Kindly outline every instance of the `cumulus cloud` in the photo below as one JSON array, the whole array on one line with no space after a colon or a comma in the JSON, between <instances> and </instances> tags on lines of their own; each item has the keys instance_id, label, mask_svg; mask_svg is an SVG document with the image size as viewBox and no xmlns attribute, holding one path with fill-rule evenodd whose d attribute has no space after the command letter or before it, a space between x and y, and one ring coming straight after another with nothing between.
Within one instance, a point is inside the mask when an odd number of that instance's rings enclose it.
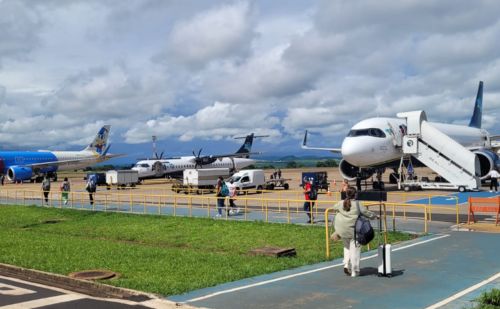
<instances>
[{"instance_id":1,"label":"cumulus cloud","mask_svg":"<svg viewBox=\"0 0 500 309\"><path fill-rule=\"evenodd\" d=\"M243 135L252 132L259 134L263 134L270 135L275 138L280 136L279 130L275 128L279 123L279 119L271 115L273 110L269 110L264 106L257 104L253 106L216 102L212 105L208 106L189 116L177 116L167 115L153 119L141 124L136 125L125 133L125 140L129 143L139 143L149 141L152 135L156 135L160 139L178 135L181 141L189 141L194 138L211 139L219 139L234 135Z\"/></svg>"},{"instance_id":2,"label":"cumulus cloud","mask_svg":"<svg viewBox=\"0 0 500 309\"><path fill-rule=\"evenodd\" d=\"M167 87L161 87L168 84L166 77L155 75L153 71L149 75L135 76L122 65L116 65L109 68L95 68L68 78L56 92L45 100L44 104L49 111L93 119L120 118L135 119L143 117L144 113L148 115L154 115L158 114L171 103L171 98Z\"/></svg>"},{"instance_id":3,"label":"cumulus cloud","mask_svg":"<svg viewBox=\"0 0 500 309\"><path fill-rule=\"evenodd\" d=\"M168 38L168 42L167 51L164 55L165 59L174 58L175 62L182 63L189 67L201 67L205 66L213 60L222 58L235 57L239 57L248 53L253 34L251 6L246 2L239 2L229 5L223 5L197 14L188 20L183 20L176 23L173 28ZM157 59L162 58L159 55Z\"/></svg>"},{"instance_id":4,"label":"cumulus cloud","mask_svg":"<svg viewBox=\"0 0 500 309\"><path fill-rule=\"evenodd\" d=\"M432 2L411 0L402 2L361 0L357 1L289 1L286 6L267 1L186 1L181 2L159 1L129 2L74 1L64 5L59 1L38 2L33 6L30 2L0 1L0 20L1 60L0 89L0 120L4 125L0 141L12 143L18 138L40 144L44 141L38 122L43 122L46 130L65 130L64 134L47 137L50 142L68 145L70 140L83 142L99 125L110 122L116 135L129 143L148 142L153 134L160 138L190 141L198 138L212 140L253 132L272 134L275 142L284 141L283 149L294 149L306 128L327 137L332 146L337 146L353 124L367 117L393 116L399 111L424 109L432 121L468 124L479 79L485 82L483 126L492 132L499 133L498 117L500 112L500 58L496 52L499 48L500 26L497 15L500 5L496 1L482 0L471 3L465 0Z\"/></svg>"},{"instance_id":5,"label":"cumulus cloud","mask_svg":"<svg viewBox=\"0 0 500 309\"><path fill-rule=\"evenodd\" d=\"M33 49L40 44L39 31L43 24L38 12L31 7L19 1L0 1L0 32L0 65L3 58L9 58L18 60L22 60L26 59Z\"/></svg>"}]
</instances>

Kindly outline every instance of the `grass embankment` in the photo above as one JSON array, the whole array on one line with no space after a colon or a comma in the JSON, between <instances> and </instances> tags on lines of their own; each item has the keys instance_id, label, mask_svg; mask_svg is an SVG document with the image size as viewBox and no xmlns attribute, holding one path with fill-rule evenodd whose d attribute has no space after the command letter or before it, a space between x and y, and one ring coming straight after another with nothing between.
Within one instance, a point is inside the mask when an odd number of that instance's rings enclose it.
<instances>
[{"instance_id":1,"label":"grass embankment","mask_svg":"<svg viewBox=\"0 0 500 309\"><path fill-rule=\"evenodd\" d=\"M9 264L61 274L88 269L108 269L121 273L119 278L106 281L107 284L167 295L172 295L221 283L309 264L325 260L324 227L275 224L256 222L236 222L209 219L160 216L147 216L34 207L0 206L0 262ZM264 246L294 247L297 251L297 258L277 258L249 255L248 250ZM409 239L410 235L394 233L389 236L391 242ZM336 243L332 250L332 258L342 256L341 243Z\"/></svg>"}]
</instances>

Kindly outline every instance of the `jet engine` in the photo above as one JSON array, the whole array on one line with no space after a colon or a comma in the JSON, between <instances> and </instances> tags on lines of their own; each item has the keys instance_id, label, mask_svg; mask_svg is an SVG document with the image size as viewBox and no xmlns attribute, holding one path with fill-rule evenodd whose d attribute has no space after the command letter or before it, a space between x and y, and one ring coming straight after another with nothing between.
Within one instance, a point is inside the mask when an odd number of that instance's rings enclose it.
<instances>
[{"instance_id":1,"label":"jet engine","mask_svg":"<svg viewBox=\"0 0 500 309\"><path fill-rule=\"evenodd\" d=\"M341 160L339 167L340 172L343 177L344 178L348 180L355 180L359 172L360 174L361 172L361 178L362 180L370 178L374 173L374 170L370 168L368 169L361 169L358 167L351 164L345 160Z\"/></svg>"},{"instance_id":2,"label":"jet engine","mask_svg":"<svg viewBox=\"0 0 500 309\"><path fill-rule=\"evenodd\" d=\"M500 164L499 156L495 153L491 151L486 149L481 149L483 150L474 151L474 152L479 159L480 165L480 173L481 177L485 176L487 173L495 167L498 167Z\"/></svg>"},{"instance_id":3,"label":"jet engine","mask_svg":"<svg viewBox=\"0 0 500 309\"><path fill-rule=\"evenodd\" d=\"M160 161L156 161L152 166L152 171L155 172L155 176L158 177L163 177L164 173L165 175L166 168L164 164Z\"/></svg>"},{"instance_id":4,"label":"jet engine","mask_svg":"<svg viewBox=\"0 0 500 309\"><path fill-rule=\"evenodd\" d=\"M8 169L7 176L7 178L11 181L15 182L16 181L30 180L33 175L33 171L32 168L28 167L17 166L13 166Z\"/></svg>"}]
</instances>

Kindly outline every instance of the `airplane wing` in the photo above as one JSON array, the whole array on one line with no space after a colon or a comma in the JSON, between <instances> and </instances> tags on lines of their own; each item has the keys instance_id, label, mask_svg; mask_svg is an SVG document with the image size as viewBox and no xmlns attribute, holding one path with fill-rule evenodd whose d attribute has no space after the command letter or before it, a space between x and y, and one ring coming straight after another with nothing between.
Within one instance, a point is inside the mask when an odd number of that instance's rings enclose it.
<instances>
[{"instance_id":1,"label":"airplane wing","mask_svg":"<svg viewBox=\"0 0 500 309\"><path fill-rule=\"evenodd\" d=\"M317 147L313 147L307 146L307 138L308 132L306 129L302 145L301 146L302 149L315 150L322 150L329 151L335 153L341 153L341 148L331 148Z\"/></svg>"},{"instance_id":2,"label":"airplane wing","mask_svg":"<svg viewBox=\"0 0 500 309\"><path fill-rule=\"evenodd\" d=\"M227 157L232 158L236 158L247 157L251 155L256 155L263 154L260 152L250 152L248 153L239 153L223 154L213 155L209 155L209 157L220 159Z\"/></svg>"}]
</instances>

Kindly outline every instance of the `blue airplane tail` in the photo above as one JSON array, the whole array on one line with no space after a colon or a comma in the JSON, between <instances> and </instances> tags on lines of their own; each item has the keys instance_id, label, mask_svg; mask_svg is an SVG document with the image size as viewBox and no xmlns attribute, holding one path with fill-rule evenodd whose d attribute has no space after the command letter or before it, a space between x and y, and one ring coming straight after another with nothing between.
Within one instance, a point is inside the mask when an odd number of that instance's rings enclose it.
<instances>
[{"instance_id":1,"label":"blue airplane tail","mask_svg":"<svg viewBox=\"0 0 500 309\"><path fill-rule=\"evenodd\" d=\"M482 113L482 109L483 89L483 81L480 81L479 84L478 90L474 107L474 111L471 119L469 125L469 127L481 128Z\"/></svg>"},{"instance_id":2,"label":"blue airplane tail","mask_svg":"<svg viewBox=\"0 0 500 309\"><path fill-rule=\"evenodd\" d=\"M110 125L105 125L100 129L92 143L83 150L92 151L100 155L105 155L109 147L107 147L107 143L110 129Z\"/></svg>"},{"instance_id":3,"label":"blue airplane tail","mask_svg":"<svg viewBox=\"0 0 500 309\"><path fill-rule=\"evenodd\" d=\"M245 141L244 143L236 153L237 154L243 154L250 153L251 151L252 146L254 137L254 133L250 134L245 137Z\"/></svg>"}]
</instances>

